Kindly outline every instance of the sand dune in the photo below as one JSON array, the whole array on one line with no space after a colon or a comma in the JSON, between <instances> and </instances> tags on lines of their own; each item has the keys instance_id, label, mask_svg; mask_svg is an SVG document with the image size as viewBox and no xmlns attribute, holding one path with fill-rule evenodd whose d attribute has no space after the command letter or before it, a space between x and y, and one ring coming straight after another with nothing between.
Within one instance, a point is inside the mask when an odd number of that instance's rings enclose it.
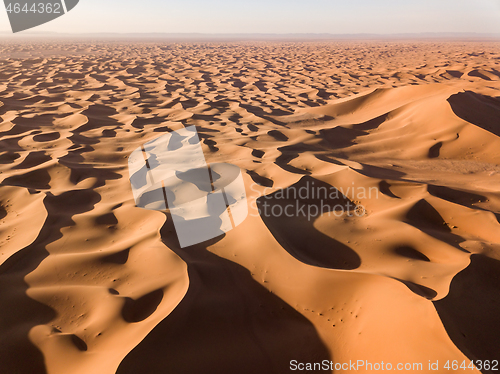
<instances>
[{"instance_id":1,"label":"sand dune","mask_svg":"<svg viewBox=\"0 0 500 374\"><path fill-rule=\"evenodd\" d=\"M87 43L17 44L3 41L0 45L0 262L0 373L84 374L89 373L290 373L290 361L307 362L365 360L374 363L423 363L423 372L429 372L428 363L439 360L441 373L453 372L442 367L447 360L499 360L500 347L499 300L500 228L500 54L497 43L420 42L268 43ZM233 163L243 171L250 216L235 229L213 240L181 249L169 212L148 211L135 206L126 163L133 150L162 134L195 125L208 163ZM304 197L293 196L302 187L309 193ZM294 214L283 214L291 204Z\"/></svg>"}]
</instances>

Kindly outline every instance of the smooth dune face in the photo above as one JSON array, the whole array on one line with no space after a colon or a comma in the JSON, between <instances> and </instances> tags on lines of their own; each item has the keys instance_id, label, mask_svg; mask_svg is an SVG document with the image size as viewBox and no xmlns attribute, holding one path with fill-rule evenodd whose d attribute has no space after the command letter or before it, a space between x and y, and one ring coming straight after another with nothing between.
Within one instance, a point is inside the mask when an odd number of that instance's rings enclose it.
<instances>
[{"instance_id":1,"label":"smooth dune face","mask_svg":"<svg viewBox=\"0 0 500 374\"><path fill-rule=\"evenodd\" d=\"M500 345L500 223L500 44L491 42L207 43L74 43L18 44L1 42L0 51L0 373L99 374L166 373L290 373L290 362L353 361L423 364L423 372L429 372L427 363L439 361L439 372L450 373L443 366L447 360L499 360ZM129 179L128 158L134 150L164 133L195 125L208 164L229 163L241 168L248 202L248 217L232 231L203 243L181 249L170 213L137 208Z\"/></svg>"}]
</instances>

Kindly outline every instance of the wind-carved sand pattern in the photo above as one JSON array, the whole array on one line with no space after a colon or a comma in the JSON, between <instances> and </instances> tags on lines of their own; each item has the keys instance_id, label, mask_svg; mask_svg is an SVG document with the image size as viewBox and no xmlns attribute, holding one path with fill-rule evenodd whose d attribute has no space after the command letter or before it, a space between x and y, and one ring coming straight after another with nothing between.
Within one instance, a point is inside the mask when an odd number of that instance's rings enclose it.
<instances>
[{"instance_id":1,"label":"wind-carved sand pattern","mask_svg":"<svg viewBox=\"0 0 500 374\"><path fill-rule=\"evenodd\" d=\"M498 359L499 346L500 176L500 51L498 43L379 42L313 43L81 43L18 44L0 43L0 348L0 373L101 374L124 373L289 373L290 360L301 362L365 360L372 362L411 363L474 359ZM229 163L241 168L248 201L248 218L234 229L212 240L181 249L170 213L137 208L129 181L128 158L134 150L159 136L191 126L196 127L207 164ZM332 204L360 203L367 209L363 217L318 214L310 219L259 215L258 208L265 202L277 208L290 202L277 197L279 192L313 185L344 192ZM317 196L299 201L307 208L321 203ZM370 197L359 192L372 188L380 192Z\"/></svg>"}]
</instances>

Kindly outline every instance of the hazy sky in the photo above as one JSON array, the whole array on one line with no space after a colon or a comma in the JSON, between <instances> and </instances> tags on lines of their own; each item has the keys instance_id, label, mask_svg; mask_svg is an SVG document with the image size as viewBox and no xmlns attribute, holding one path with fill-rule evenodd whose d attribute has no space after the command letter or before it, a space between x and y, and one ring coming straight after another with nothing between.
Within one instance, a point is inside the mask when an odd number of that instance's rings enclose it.
<instances>
[{"instance_id":1,"label":"hazy sky","mask_svg":"<svg viewBox=\"0 0 500 374\"><path fill-rule=\"evenodd\" d=\"M351 33L404 33L427 32L461 32L500 33L500 0L342 0L254 0L250 1L226 0L80 0L79 4L65 16L31 30L40 31L84 33L109 32L151 32L184 33L198 32L205 33L332 33L336 34ZM6 12L0 8L0 31L10 31Z\"/></svg>"}]
</instances>

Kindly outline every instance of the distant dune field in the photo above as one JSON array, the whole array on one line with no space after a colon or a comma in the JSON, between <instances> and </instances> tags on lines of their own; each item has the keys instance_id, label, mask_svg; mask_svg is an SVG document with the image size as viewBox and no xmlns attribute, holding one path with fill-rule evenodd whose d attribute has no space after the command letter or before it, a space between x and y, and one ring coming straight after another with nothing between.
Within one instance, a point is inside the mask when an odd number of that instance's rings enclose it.
<instances>
[{"instance_id":1,"label":"distant dune field","mask_svg":"<svg viewBox=\"0 0 500 374\"><path fill-rule=\"evenodd\" d=\"M341 364L359 360L374 364L423 364L406 371L427 373L480 372L475 369L445 369L446 361L500 360L500 43L395 41L188 43L69 42L3 43L0 50L0 374L182 374L272 374L292 372L290 362ZM134 149L164 133L195 125L208 163L227 162L242 168L250 214L241 225L217 239L181 249L169 213L136 208L129 180L127 159ZM328 191L328 195L293 196L298 189ZM343 208L356 205L356 214ZM365 366L355 372L374 372ZM438 360L438 371L428 368ZM296 213L285 214L288 205Z\"/></svg>"}]
</instances>

